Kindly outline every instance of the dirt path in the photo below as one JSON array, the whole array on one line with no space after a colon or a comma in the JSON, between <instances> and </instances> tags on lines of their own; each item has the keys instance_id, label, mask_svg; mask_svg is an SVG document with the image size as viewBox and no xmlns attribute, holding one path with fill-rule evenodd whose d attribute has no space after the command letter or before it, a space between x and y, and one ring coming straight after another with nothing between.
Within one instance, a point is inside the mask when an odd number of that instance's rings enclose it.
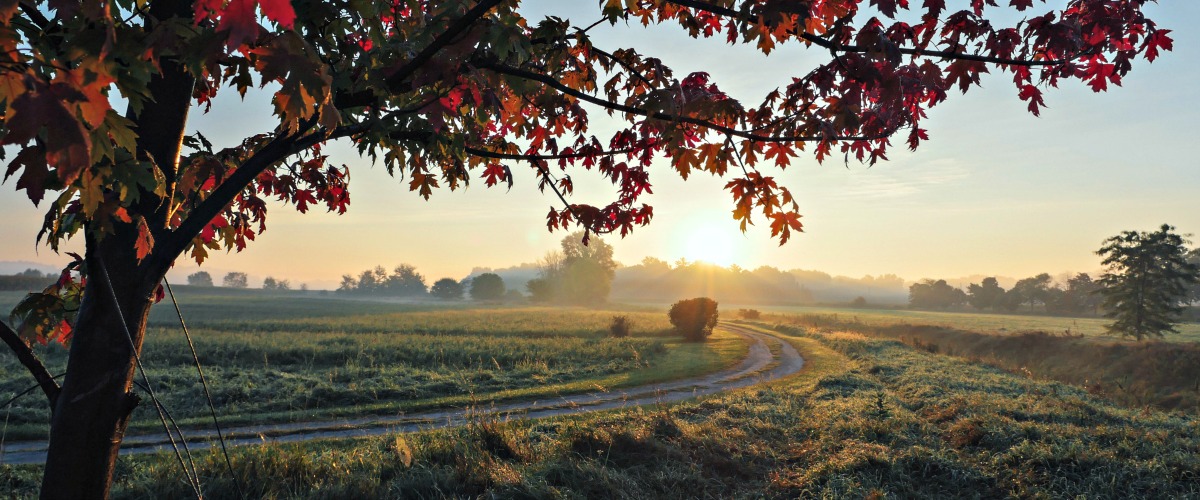
<instances>
[{"instance_id":1,"label":"dirt path","mask_svg":"<svg viewBox=\"0 0 1200 500\"><path fill-rule=\"evenodd\" d=\"M450 409L395 416L378 416L328 421L224 428L227 445L236 446L274 442L295 442L319 439L373 436L399 432L410 432L463 425L468 419L490 416L503 420L527 418L540 418L659 403L667 403L735 389L784 377L800 370L805 362L790 344L770 335L735 325L723 324L717 327L743 337L751 344L746 358L735 367L706 376L629 388L565 396L550 400L522 401L494 404L487 407L467 409ZM0 464L24 464L45 462L46 441L10 442L0 450ZM150 453L169 449L170 445L165 435L128 436L123 442L121 455ZM188 445L193 452L206 450L216 444L216 432L211 430L187 430Z\"/></svg>"}]
</instances>

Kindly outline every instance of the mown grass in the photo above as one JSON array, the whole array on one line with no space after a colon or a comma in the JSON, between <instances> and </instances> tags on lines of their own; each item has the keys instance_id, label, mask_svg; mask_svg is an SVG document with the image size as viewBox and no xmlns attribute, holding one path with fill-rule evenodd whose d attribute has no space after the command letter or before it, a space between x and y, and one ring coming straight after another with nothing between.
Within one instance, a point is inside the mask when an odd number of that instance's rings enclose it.
<instances>
[{"instance_id":1,"label":"mown grass","mask_svg":"<svg viewBox=\"0 0 1200 500\"><path fill-rule=\"evenodd\" d=\"M622 387L678 378L719 370L745 356L746 344L730 335L705 344L686 344L670 337L666 314L620 310L634 322L631 338L608 338L607 327L615 312L565 308L448 308L425 304L393 304L262 295L235 290L209 295L181 295L181 306L187 319L218 410L225 425L319 420L345 416L409 412L441 406L482 404L503 399L538 398L593 390L597 387ZM184 426L209 426L207 405L186 343L170 305L159 304L153 314L172 313L166 318L153 316L142 356L155 389L176 420ZM50 410L39 393L32 393L5 410L7 439L44 438ZM33 384L26 372L11 356L0 356L0 397L5 399ZM154 409L145 403L135 411L130 433L157 432L160 426ZM65 348L49 346L38 350L55 374L65 363ZM263 319L250 319L256 309Z\"/></svg>"},{"instance_id":2,"label":"mown grass","mask_svg":"<svg viewBox=\"0 0 1200 500\"><path fill-rule=\"evenodd\" d=\"M1052 334L1044 331L1011 332L1003 334L976 332L943 326L903 323L869 323L832 315L777 316L776 319L787 323L826 331L851 330L873 336L898 340L923 350L957 356L1008 370L1077 385L1131 407L1153 406L1165 410L1177 410L1200 416L1200 343L1102 340L1081 335Z\"/></svg>"},{"instance_id":3,"label":"mown grass","mask_svg":"<svg viewBox=\"0 0 1200 500\"><path fill-rule=\"evenodd\" d=\"M1200 496L1200 424L1192 417L1126 409L1076 387L1038 380L852 332L816 333L792 326L780 327L806 358L807 367L799 376L770 385L686 403L548 420L501 423L481 418L467 427L405 436L241 448L234 451L234 476L230 478L217 454L205 455L199 464L209 498L232 498L236 479L255 498L436 498L440 497L569 498L993 498L1175 498ZM121 458L114 494L115 498L178 497L190 494L175 465L167 456ZM38 467L0 468L0 481L16 495L33 494Z\"/></svg>"}]
</instances>

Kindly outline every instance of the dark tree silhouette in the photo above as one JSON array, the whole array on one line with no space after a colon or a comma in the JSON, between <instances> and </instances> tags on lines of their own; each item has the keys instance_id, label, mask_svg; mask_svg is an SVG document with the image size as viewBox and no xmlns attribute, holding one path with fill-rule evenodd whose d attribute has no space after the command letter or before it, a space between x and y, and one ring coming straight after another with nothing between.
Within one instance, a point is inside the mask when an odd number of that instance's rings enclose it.
<instances>
[{"instance_id":1,"label":"dark tree silhouette","mask_svg":"<svg viewBox=\"0 0 1200 500\"><path fill-rule=\"evenodd\" d=\"M1187 261L1186 239L1174 232L1174 227L1164 224L1155 232L1125 231L1104 241L1097 253L1104 258L1102 263L1106 268L1099 281L1105 315L1115 321L1107 327L1110 332L1133 337L1139 341L1149 337L1161 337L1166 333L1177 333L1174 327L1188 298L1189 288L1200 279L1200 266Z\"/></svg>"},{"instance_id":2,"label":"dark tree silhouette","mask_svg":"<svg viewBox=\"0 0 1200 500\"><path fill-rule=\"evenodd\" d=\"M211 287L215 285L210 274L205 271L200 271L187 276L187 283L192 286L203 287Z\"/></svg>"},{"instance_id":3,"label":"dark tree silhouette","mask_svg":"<svg viewBox=\"0 0 1200 500\"><path fill-rule=\"evenodd\" d=\"M460 282L451 278L442 278L434 283L430 290L430 294L435 297L444 300L462 300L464 293L464 287Z\"/></svg>"},{"instance_id":4,"label":"dark tree silhouette","mask_svg":"<svg viewBox=\"0 0 1200 500\"><path fill-rule=\"evenodd\" d=\"M492 273L485 273L475 277L471 280L469 293L473 300L498 300L504 296L506 289L503 280L499 275Z\"/></svg>"}]
</instances>

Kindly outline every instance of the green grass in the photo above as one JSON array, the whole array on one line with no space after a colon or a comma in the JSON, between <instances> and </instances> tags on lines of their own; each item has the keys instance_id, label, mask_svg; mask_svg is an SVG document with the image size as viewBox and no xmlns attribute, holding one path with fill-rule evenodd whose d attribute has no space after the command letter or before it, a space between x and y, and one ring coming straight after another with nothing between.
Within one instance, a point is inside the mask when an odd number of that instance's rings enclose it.
<instances>
[{"instance_id":1,"label":"green grass","mask_svg":"<svg viewBox=\"0 0 1200 500\"><path fill-rule=\"evenodd\" d=\"M1120 336L1109 335L1104 327L1111 322L1104 318L1077 318L1029 315L962 312L940 312L897 309L857 309L826 307L795 306L791 307L760 307L761 312L785 315L824 315L835 316L838 321L855 321L870 325L902 323L943 326L964 330L993 333L1016 333L1026 331L1043 331L1055 334L1067 332L1105 341L1121 340ZM1180 323L1177 328L1180 334L1170 334L1163 340L1179 342L1200 342L1200 323Z\"/></svg>"},{"instance_id":2,"label":"green grass","mask_svg":"<svg viewBox=\"0 0 1200 500\"><path fill-rule=\"evenodd\" d=\"M705 344L685 344L669 336L669 325L663 312L603 311L574 308L448 307L438 304L398 304L324 298L299 298L222 289L211 293L181 290L180 301L221 418L225 425L317 420L368 414L387 414L522 398L542 398L593 390L598 387L625 387L718 371L744 357L747 345L733 336L721 336ZM189 350L168 303L154 307L142 357L157 392L177 421L185 426L209 426L207 407ZM45 437L49 410L38 392L19 400L6 414L8 439ZM7 398L33 384L26 371L10 356L0 356L0 398ZM129 433L156 432L161 427L151 405L143 404L135 412ZM627 315L634 324L631 338L610 339L606 330L614 314ZM38 348L51 371L57 374L65 364L66 352L60 345Z\"/></svg>"},{"instance_id":3,"label":"green grass","mask_svg":"<svg viewBox=\"0 0 1200 500\"><path fill-rule=\"evenodd\" d=\"M1200 415L1200 342L1119 341L1103 337L1088 337L1081 334L1057 335L1041 331L987 333L934 325L858 321L846 316L804 314L775 316L776 321L823 331L853 331L876 337L897 340L926 351L951 355L1017 372L1077 385L1131 407L1138 408L1148 406Z\"/></svg>"},{"instance_id":4,"label":"green grass","mask_svg":"<svg viewBox=\"0 0 1200 500\"><path fill-rule=\"evenodd\" d=\"M462 428L402 436L240 448L233 451L235 476L252 497L323 498L433 497L612 498L948 498L977 497L1070 498L1176 498L1200 496L1200 422L1191 417L1125 409L1072 386L1038 380L850 332L822 334L788 326L782 330L805 357L808 367L797 376L766 386L679 404L547 420L503 423L482 419ZM115 498L176 497L189 495L172 458L162 455L120 459ZM215 452L198 461L208 498L233 498L235 486ZM14 495L33 494L38 480L38 467L0 468L0 480Z\"/></svg>"}]
</instances>

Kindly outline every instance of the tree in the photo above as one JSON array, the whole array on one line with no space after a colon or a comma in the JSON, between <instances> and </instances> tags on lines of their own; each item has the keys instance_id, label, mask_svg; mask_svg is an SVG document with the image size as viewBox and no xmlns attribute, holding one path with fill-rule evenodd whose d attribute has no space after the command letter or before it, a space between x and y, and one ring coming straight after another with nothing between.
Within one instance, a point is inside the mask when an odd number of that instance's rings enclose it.
<instances>
[{"instance_id":1,"label":"tree","mask_svg":"<svg viewBox=\"0 0 1200 500\"><path fill-rule=\"evenodd\" d=\"M677 332L689 341L702 342L711 334L719 319L718 302L706 297L699 297L679 301L672 305L668 314L671 323Z\"/></svg>"},{"instance_id":2,"label":"tree","mask_svg":"<svg viewBox=\"0 0 1200 500\"><path fill-rule=\"evenodd\" d=\"M187 279L188 284L192 286L203 287L210 287L214 286L213 280L210 274L204 271L199 271L188 276Z\"/></svg>"},{"instance_id":3,"label":"tree","mask_svg":"<svg viewBox=\"0 0 1200 500\"><path fill-rule=\"evenodd\" d=\"M991 308L996 309L1000 307L1000 301L1005 293L1004 289L1000 287L995 277L988 277L983 279L980 284L971 283L968 287L968 301L971 306L979 310Z\"/></svg>"},{"instance_id":4,"label":"tree","mask_svg":"<svg viewBox=\"0 0 1200 500\"><path fill-rule=\"evenodd\" d=\"M1196 266L1200 266L1200 247L1190 250L1188 257L1188 262ZM1200 283L1194 283L1190 288L1190 295L1189 300L1194 303L1196 302L1200 302Z\"/></svg>"},{"instance_id":5,"label":"tree","mask_svg":"<svg viewBox=\"0 0 1200 500\"><path fill-rule=\"evenodd\" d=\"M394 268L393 273L388 277L384 286L384 292L389 295L400 296L405 296L424 295L427 290L424 276L417 272L414 266L402 264Z\"/></svg>"},{"instance_id":6,"label":"tree","mask_svg":"<svg viewBox=\"0 0 1200 500\"><path fill-rule=\"evenodd\" d=\"M276 290L279 288L279 284L274 277L269 276L264 279L262 287L265 290Z\"/></svg>"},{"instance_id":7,"label":"tree","mask_svg":"<svg viewBox=\"0 0 1200 500\"><path fill-rule=\"evenodd\" d=\"M442 278L434 283L430 290L430 294L435 297L444 300L460 300L463 298L464 288L460 282L451 278Z\"/></svg>"},{"instance_id":8,"label":"tree","mask_svg":"<svg viewBox=\"0 0 1200 500\"><path fill-rule=\"evenodd\" d=\"M248 288L248 277L245 273L239 272L228 272L223 279L223 286L230 288Z\"/></svg>"},{"instance_id":9,"label":"tree","mask_svg":"<svg viewBox=\"0 0 1200 500\"><path fill-rule=\"evenodd\" d=\"M1045 304L1050 293L1049 291L1052 278L1048 273L1043 273L1034 277L1026 278L1018 281L1009 292L1013 294L1013 300L1017 300L1021 304L1028 304L1031 312L1033 311L1036 305Z\"/></svg>"},{"instance_id":10,"label":"tree","mask_svg":"<svg viewBox=\"0 0 1200 500\"><path fill-rule=\"evenodd\" d=\"M1115 321L1106 327L1109 332L1133 337L1139 341L1148 337L1161 337L1166 333L1176 333L1174 326L1188 299L1189 288L1200 279L1200 267L1188 261L1185 237L1174 233L1175 227L1164 224L1156 232L1125 231L1104 241L1097 254L1103 257L1104 273L1098 281L1106 317Z\"/></svg>"},{"instance_id":11,"label":"tree","mask_svg":"<svg viewBox=\"0 0 1200 500\"><path fill-rule=\"evenodd\" d=\"M499 275L492 273L485 273L475 277L471 281L469 293L473 300L498 300L503 297L506 290L503 280Z\"/></svg>"},{"instance_id":12,"label":"tree","mask_svg":"<svg viewBox=\"0 0 1200 500\"><path fill-rule=\"evenodd\" d=\"M938 280L926 279L919 283L915 283L910 286L909 297L909 306L918 309L946 309L959 306L967 302L967 296L962 290L951 286L944 280Z\"/></svg>"},{"instance_id":13,"label":"tree","mask_svg":"<svg viewBox=\"0 0 1200 500\"><path fill-rule=\"evenodd\" d=\"M316 206L341 213L348 209L348 168L328 165L321 145L345 138L427 199L437 187L464 187L473 173L489 186L514 182L513 169L524 164L562 204L546 214L549 229L577 226L590 233L626 233L651 221L649 162L665 156L683 178L698 170L727 177L735 215L744 228L758 214L782 243L802 228L794 196L771 175L803 153L875 164L898 135L912 150L929 137L922 118L954 90L969 91L989 69L1011 72L1017 95L1035 116L1044 104L1042 89L1078 79L1098 92L1122 80L1138 55L1153 61L1173 40L1140 10L1145 1L1071 0L1063 11L1032 17L1030 0L1009 2L1026 19L1011 29L993 24L983 15L1006 8L975 0L967 11L947 11L943 2L871 1L878 16L861 0L810 2L671 0L603 3L601 22L678 25L693 37L719 37L769 53L780 43L802 44L830 57L756 105L731 99L704 72L678 77L656 57L594 45L585 28L560 18L525 19L516 2L497 0L427 2L274 0L25 0L0 7L1 154L14 154L4 173L35 204L46 202L45 225L38 238L56 251L66 238L82 234L86 252L66 267L66 277L20 308L24 323L0 330L43 388L54 410L42 494L66 499L105 495L123 434L136 399L131 395L134 360L159 283L180 255L202 263L213 250L241 250L266 228L268 198L277 198L304 213ZM252 86L270 88L277 126L225 148L214 147L200 132L187 136L189 110L211 107L222 92L247 93ZM567 202L573 191L571 169L594 169L617 184L615 200L597 205ZM51 340L73 343L62 388L51 379L27 346ZM611 112L617 124L611 136L596 137L589 119L596 110ZM119 94L127 105L124 114L113 109L110 99Z\"/></svg>"},{"instance_id":14,"label":"tree","mask_svg":"<svg viewBox=\"0 0 1200 500\"><path fill-rule=\"evenodd\" d=\"M526 286L533 302L549 302L553 301L578 305L596 305L606 301L611 290L611 285L618 265L613 259L613 248L599 238L589 236L584 232L577 232L565 236L561 241L562 252L550 252L539 261L539 277L527 282Z\"/></svg>"},{"instance_id":15,"label":"tree","mask_svg":"<svg viewBox=\"0 0 1200 500\"><path fill-rule=\"evenodd\" d=\"M1095 313L1101 302L1098 295L1099 285L1086 273L1080 273L1072 277L1068 278L1063 288L1050 288L1050 297L1046 302L1047 311L1054 314L1076 315L1087 313Z\"/></svg>"}]
</instances>

